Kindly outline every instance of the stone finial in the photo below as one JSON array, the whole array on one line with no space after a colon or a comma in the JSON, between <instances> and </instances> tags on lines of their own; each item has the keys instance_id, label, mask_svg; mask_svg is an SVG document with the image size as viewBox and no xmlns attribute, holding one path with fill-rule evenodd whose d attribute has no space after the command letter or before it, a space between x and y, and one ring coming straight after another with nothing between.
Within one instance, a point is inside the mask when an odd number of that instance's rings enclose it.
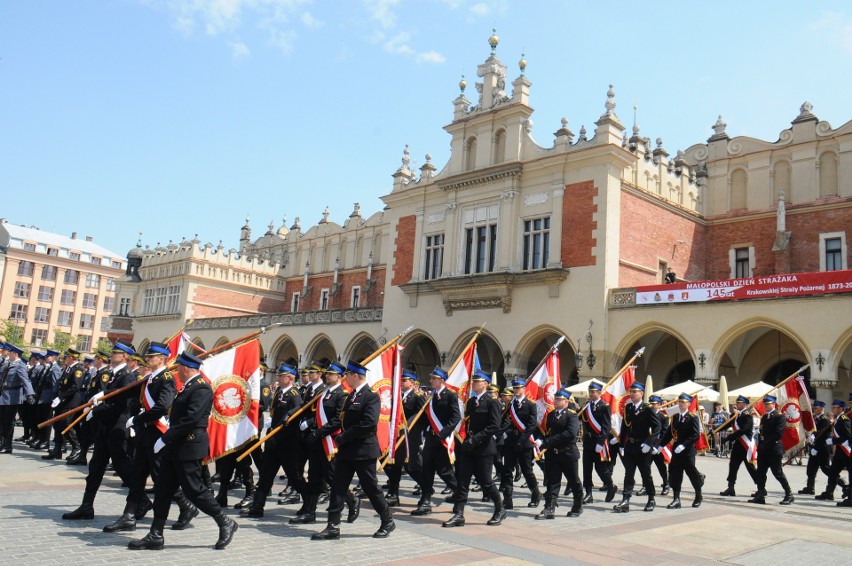
<instances>
[{"instance_id":1,"label":"stone finial","mask_svg":"<svg viewBox=\"0 0 852 566\"><path fill-rule=\"evenodd\" d=\"M294 222L290 229L292 230L296 230L300 231L301 230L300 221L300 217L296 216Z\"/></svg>"},{"instance_id":2,"label":"stone finial","mask_svg":"<svg viewBox=\"0 0 852 566\"><path fill-rule=\"evenodd\" d=\"M521 58L518 63L518 64L520 71L520 75L523 76L525 75L525 69L527 65L527 61L525 59L525 55L522 51Z\"/></svg>"},{"instance_id":3,"label":"stone finial","mask_svg":"<svg viewBox=\"0 0 852 566\"><path fill-rule=\"evenodd\" d=\"M496 55L496 49L499 43L499 38L496 34L496 28L492 28L492 35L488 38L488 42L491 48L491 54L492 56Z\"/></svg>"},{"instance_id":4,"label":"stone finial","mask_svg":"<svg viewBox=\"0 0 852 566\"><path fill-rule=\"evenodd\" d=\"M798 116L793 120L792 124L797 124L797 123L813 121L818 121L818 119L812 112L813 108L813 104L807 101L805 101L800 107L800 112Z\"/></svg>"},{"instance_id":5,"label":"stone finial","mask_svg":"<svg viewBox=\"0 0 852 566\"><path fill-rule=\"evenodd\" d=\"M356 202L355 201L353 211L350 215L350 218L357 217L361 217L361 212L360 207L361 209L360 203Z\"/></svg>"},{"instance_id":6,"label":"stone finial","mask_svg":"<svg viewBox=\"0 0 852 566\"><path fill-rule=\"evenodd\" d=\"M573 133L568 127L568 120L565 116L561 120L561 128L554 133L554 136L558 138L564 138L564 142L571 143L573 139Z\"/></svg>"},{"instance_id":7,"label":"stone finial","mask_svg":"<svg viewBox=\"0 0 852 566\"><path fill-rule=\"evenodd\" d=\"M467 85L464 74L462 74L459 83L460 92L463 96L466 87Z\"/></svg>"},{"instance_id":8,"label":"stone finial","mask_svg":"<svg viewBox=\"0 0 852 566\"><path fill-rule=\"evenodd\" d=\"M271 219L268 225L268 230L265 235L274 235L274 221L272 220Z\"/></svg>"},{"instance_id":9,"label":"stone finial","mask_svg":"<svg viewBox=\"0 0 852 566\"><path fill-rule=\"evenodd\" d=\"M322 214L322 219L319 223L321 224L328 223L328 219L330 214L329 208L327 205Z\"/></svg>"},{"instance_id":10,"label":"stone finial","mask_svg":"<svg viewBox=\"0 0 852 566\"><path fill-rule=\"evenodd\" d=\"M607 92L607 99L605 103L605 111L600 118L611 118L618 119L615 113L616 104L614 88L611 83Z\"/></svg>"},{"instance_id":11,"label":"stone finial","mask_svg":"<svg viewBox=\"0 0 852 566\"><path fill-rule=\"evenodd\" d=\"M139 248L143 247L142 246L142 241L143 231L139 231L139 237L137 241L136 247Z\"/></svg>"},{"instance_id":12,"label":"stone finial","mask_svg":"<svg viewBox=\"0 0 852 566\"><path fill-rule=\"evenodd\" d=\"M587 132L584 125L580 128L578 141L587 141Z\"/></svg>"},{"instance_id":13,"label":"stone finial","mask_svg":"<svg viewBox=\"0 0 852 566\"><path fill-rule=\"evenodd\" d=\"M720 114L717 120L712 127L714 134L708 139L708 143L721 140L728 140L729 138L726 132L726 126L728 126Z\"/></svg>"}]
</instances>

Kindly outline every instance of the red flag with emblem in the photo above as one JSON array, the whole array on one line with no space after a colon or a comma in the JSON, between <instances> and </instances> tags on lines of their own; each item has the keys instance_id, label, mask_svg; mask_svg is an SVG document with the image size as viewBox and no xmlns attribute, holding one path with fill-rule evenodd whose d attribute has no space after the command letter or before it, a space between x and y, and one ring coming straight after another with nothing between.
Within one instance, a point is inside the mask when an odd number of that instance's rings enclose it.
<instances>
[{"instance_id":1,"label":"red flag with emblem","mask_svg":"<svg viewBox=\"0 0 852 566\"><path fill-rule=\"evenodd\" d=\"M473 341L461 355L461 360L455 367L449 375L446 381L446 386L457 394L460 407L460 413L464 415L466 402L469 397L470 379L478 364L477 349L476 343ZM457 429L457 433L463 440L466 434L465 427L461 426L463 421L460 421Z\"/></svg>"},{"instance_id":2,"label":"red flag with emblem","mask_svg":"<svg viewBox=\"0 0 852 566\"><path fill-rule=\"evenodd\" d=\"M605 389L602 394L602 398L610 407L612 415L611 420L611 429L614 435L618 436L621 431L621 425L623 418L625 405L629 399L629 389L635 381L635 370L636 366L629 366L626 370Z\"/></svg>"},{"instance_id":3,"label":"red flag with emblem","mask_svg":"<svg viewBox=\"0 0 852 566\"><path fill-rule=\"evenodd\" d=\"M383 453L391 446L395 446L398 436L400 426L404 423L404 414L402 410L401 395L401 372L400 353L403 348L396 343L366 365L367 369L367 384L371 390L379 395L381 401L380 418L377 432L380 448ZM394 463L391 458L390 463Z\"/></svg>"},{"instance_id":4,"label":"red flag with emblem","mask_svg":"<svg viewBox=\"0 0 852 566\"><path fill-rule=\"evenodd\" d=\"M170 352L166 362L167 367L172 365L174 361L180 354L188 349L196 351L196 354L205 353L203 349L192 342L189 336L186 332L178 332L167 345ZM183 384L175 371L174 376L178 391L182 390Z\"/></svg>"},{"instance_id":5,"label":"red flag with emblem","mask_svg":"<svg viewBox=\"0 0 852 566\"><path fill-rule=\"evenodd\" d=\"M537 418L540 426L550 411L554 410L554 394L561 388L560 369L560 359L557 351L551 350L544 362L534 374L529 378L526 388L526 397L535 402L537 406Z\"/></svg>"},{"instance_id":6,"label":"red flag with emblem","mask_svg":"<svg viewBox=\"0 0 852 566\"><path fill-rule=\"evenodd\" d=\"M211 385L214 397L208 428L210 447L208 456L204 462L210 462L235 451L258 437L259 425L258 419L259 415L260 382L261 378L259 341L255 339L204 360L200 370L203 375Z\"/></svg>"},{"instance_id":7,"label":"red flag with emblem","mask_svg":"<svg viewBox=\"0 0 852 566\"><path fill-rule=\"evenodd\" d=\"M710 448L707 433L707 429L703 421L703 408L701 408L698 402L698 394L692 396L693 397L688 410L697 416L699 423L700 432L699 439L695 442L695 446L698 452L701 453L706 452Z\"/></svg>"},{"instance_id":8,"label":"red flag with emblem","mask_svg":"<svg viewBox=\"0 0 852 566\"><path fill-rule=\"evenodd\" d=\"M804 377L800 375L776 390L775 394L777 401L776 406L780 414L784 415L786 422L786 428L781 440L785 453L797 450L805 443L807 434L816 431L810 399L804 383Z\"/></svg>"}]
</instances>

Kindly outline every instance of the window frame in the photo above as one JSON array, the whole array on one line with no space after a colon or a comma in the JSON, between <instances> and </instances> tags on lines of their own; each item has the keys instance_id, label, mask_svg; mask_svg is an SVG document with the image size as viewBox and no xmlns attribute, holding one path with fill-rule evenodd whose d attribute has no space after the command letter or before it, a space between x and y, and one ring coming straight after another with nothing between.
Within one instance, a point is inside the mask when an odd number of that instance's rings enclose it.
<instances>
[{"instance_id":1,"label":"window frame","mask_svg":"<svg viewBox=\"0 0 852 566\"><path fill-rule=\"evenodd\" d=\"M819 245L820 271L825 271L844 270L848 269L848 264L847 260L848 254L845 231L838 232L822 233L819 236ZM829 270L827 251L828 242L833 240L839 240L840 244L839 257L841 267Z\"/></svg>"},{"instance_id":2,"label":"window frame","mask_svg":"<svg viewBox=\"0 0 852 566\"><path fill-rule=\"evenodd\" d=\"M532 271L546 269L550 258L550 235L552 228L552 215L547 215L521 219L521 234L522 238L521 247L521 263L522 271ZM536 222L542 222L539 228L534 227ZM540 251L536 253L535 249L538 244ZM535 242L536 238L540 238L540 244ZM539 261L534 260L536 256L539 256Z\"/></svg>"}]
</instances>

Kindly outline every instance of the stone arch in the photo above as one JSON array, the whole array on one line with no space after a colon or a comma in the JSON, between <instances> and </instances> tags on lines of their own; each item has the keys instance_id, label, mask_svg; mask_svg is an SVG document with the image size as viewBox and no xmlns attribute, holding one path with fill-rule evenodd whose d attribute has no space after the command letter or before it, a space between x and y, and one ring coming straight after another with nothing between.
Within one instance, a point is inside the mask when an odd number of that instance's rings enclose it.
<instances>
[{"instance_id":1,"label":"stone arch","mask_svg":"<svg viewBox=\"0 0 852 566\"><path fill-rule=\"evenodd\" d=\"M144 356L147 351L150 344L150 342L148 339L144 339L140 344L136 352L143 356ZM167 342L162 342L165 343Z\"/></svg>"},{"instance_id":2,"label":"stone arch","mask_svg":"<svg viewBox=\"0 0 852 566\"><path fill-rule=\"evenodd\" d=\"M746 209L748 206L747 181L748 182L746 169L742 168L737 168L731 172L729 180L729 210Z\"/></svg>"},{"instance_id":3,"label":"stone arch","mask_svg":"<svg viewBox=\"0 0 852 566\"><path fill-rule=\"evenodd\" d=\"M203 350L207 349L201 337L197 336L190 339L191 342L196 345Z\"/></svg>"},{"instance_id":4,"label":"stone arch","mask_svg":"<svg viewBox=\"0 0 852 566\"><path fill-rule=\"evenodd\" d=\"M773 185L772 196L772 200L768 206L775 207L780 197L781 192L784 192L786 203L792 202L791 181L791 166L789 160L785 159L780 159L773 165L772 172Z\"/></svg>"},{"instance_id":5,"label":"stone arch","mask_svg":"<svg viewBox=\"0 0 852 566\"><path fill-rule=\"evenodd\" d=\"M452 363L452 360L446 361L447 356L442 356L434 338L425 331L417 329L407 335L400 341L404 348L401 354L401 362L404 368L415 373L420 379L421 383L428 383L429 372L437 366L442 366L446 363Z\"/></svg>"},{"instance_id":6,"label":"stone arch","mask_svg":"<svg viewBox=\"0 0 852 566\"><path fill-rule=\"evenodd\" d=\"M379 346L374 337L366 332L361 332L352 338L344 351L342 359L345 361L351 359L361 362L360 361L366 358L374 352Z\"/></svg>"},{"instance_id":7,"label":"stone arch","mask_svg":"<svg viewBox=\"0 0 852 566\"><path fill-rule=\"evenodd\" d=\"M740 387L759 381L775 384L786 376L780 374L788 368L796 364L800 367L808 362L808 350L800 336L787 326L772 320L761 318L754 318L738 323L736 328L725 334L713 350L718 363L717 375L725 375L728 385L731 389ZM806 385L810 383L810 372L805 371Z\"/></svg>"},{"instance_id":8,"label":"stone arch","mask_svg":"<svg viewBox=\"0 0 852 566\"><path fill-rule=\"evenodd\" d=\"M575 384L579 381L575 357L576 351L575 346L565 333L551 325L542 325L532 329L520 339L515 349L511 354L510 367L518 369L523 377L529 377L534 369L560 337L565 335L566 339L560 347L559 351L560 365L560 378L562 383L566 385Z\"/></svg>"},{"instance_id":9,"label":"stone arch","mask_svg":"<svg viewBox=\"0 0 852 566\"><path fill-rule=\"evenodd\" d=\"M837 381L835 386L836 396L843 400L847 400L847 396L852 390L852 327L850 327L835 343L832 347L826 363L831 370L833 369Z\"/></svg>"},{"instance_id":10,"label":"stone arch","mask_svg":"<svg viewBox=\"0 0 852 566\"><path fill-rule=\"evenodd\" d=\"M645 347L644 354L633 363L637 366L636 375L638 381L645 381L647 375L652 375L654 382L654 390L695 378L695 365L694 348L682 334L668 325L653 322L636 328L625 336L615 351L620 357L616 365L620 367L641 348Z\"/></svg>"},{"instance_id":11,"label":"stone arch","mask_svg":"<svg viewBox=\"0 0 852 566\"><path fill-rule=\"evenodd\" d=\"M497 377L497 385L501 387L505 387L505 364L504 351L498 340L488 330L483 330L476 341L478 355L482 370L490 374L496 371ZM449 372L449 367L456 359L461 354L462 350L472 337L477 329L469 329L463 333L457 338L450 351L450 355L446 362L446 368Z\"/></svg>"},{"instance_id":12,"label":"stone arch","mask_svg":"<svg viewBox=\"0 0 852 566\"><path fill-rule=\"evenodd\" d=\"M319 361L326 363L337 359L338 356L336 348L330 338L325 334L319 334L313 338L306 348L303 356L302 365L307 364L313 361Z\"/></svg>"},{"instance_id":13,"label":"stone arch","mask_svg":"<svg viewBox=\"0 0 852 566\"><path fill-rule=\"evenodd\" d=\"M476 163L477 141L476 136L472 136L465 142L464 155L464 171L472 171L475 167Z\"/></svg>"},{"instance_id":14,"label":"stone arch","mask_svg":"<svg viewBox=\"0 0 852 566\"><path fill-rule=\"evenodd\" d=\"M230 341L228 337L224 336L221 336L215 343L213 348L217 348L226 344Z\"/></svg>"},{"instance_id":15,"label":"stone arch","mask_svg":"<svg viewBox=\"0 0 852 566\"><path fill-rule=\"evenodd\" d=\"M506 130L503 128L499 128L495 133L493 138L492 153L492 164L499 164L504 162L506 155Z\"/></svg>"},{"instance_id":16,"label":"stone arch","mask_svg":"<svg viewBox=\"0 0 852 566\"><path fill-rule=\"evenodd\" d=\"M287 335L283 335L275 342L270 350L270 359L267 360L267 365L277 368L283 363L297 367L299 364L299 355L297 347L291 337Z\"/></svg>"},{"instance_id":17,"label":"stone arch","mask_svg":"<svg viewBox=\"0 0 852 566\"><path fill-rule=\"evenodd\" d=\"M820 155L819 159L817 164L819 168L819 197L825 197L835 196L839 194L838 177L838 161L837 154L833 151L826 151Z\"/></svg>"}]
</instances>

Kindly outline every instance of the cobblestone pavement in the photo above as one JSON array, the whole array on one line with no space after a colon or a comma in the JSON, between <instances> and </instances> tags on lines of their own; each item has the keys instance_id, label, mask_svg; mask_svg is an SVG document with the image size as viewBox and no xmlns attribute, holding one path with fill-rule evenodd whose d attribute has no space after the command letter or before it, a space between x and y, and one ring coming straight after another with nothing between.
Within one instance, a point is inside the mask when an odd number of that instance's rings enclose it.
<instances>
[{"instance_id":1,"label":"cobblestone pavement","mask_svg":"<svg viewBox=\"0 0 852 566\"><path fill-rule=\"evenodd\" d=\"M38 453L16 443L13 455L0 455L0 550L3 564L95 564L125 562L136 564L229 564L247 557L293 564L311 560L329 563L340 560L348 564L410 564L413 558L428 564L729 564L794 563L817 560L838 565L852 563L852 539L844 535L852 526L852 509L800 495L791 507L778 506L781 496L777 483L770 477L768 505L758 506L746 503L753 486L745 473L740 473L737 498L721 498L717 493L724 489L728 461L710 456L697 458L699 469L707 475L704 504L698 509L691 509L692 491L684 490L684 510L666 510L670 497L658 497L656 512L643 513L645 497L635 497L633 509L629 514L614 514L600 492L578 520L564 517L571 503L563 500L555 521L533 521L539 510L527 509L528 490L516 488L515 507L502 527L485 526L492 509L490 503L479 503L479 493L472 493L465 528L443 529L440 524L450 516L451 505L443 502L430 517L416 518L409 515L417 499L410 496L412 483L403 483L402 506L394 510L398 528L386 541L370 537L380 523L365 499L361 518L354 524L343 524L341 541L311 542L310 534L324 528L324 511L315 525L294 527L286 524L297 506L278 506L274 496L269 500L263 520L237 518L238 511L229 511L241 524L232 544L224 552L211 549L218 532L213 520L201 514L185 532L165 530L166 548L158 552L132 552L126 549L127 540L145 535L151 516L141 521L136 533L106 534L100 529L120 515L126 493L115 476L108 474L95 503L96 520L75 522L61 520L61 514L78 506L82 495L86 469L41 459ZM792 465L785 468L795 491L804 486L805 467ZM621 481L624 472L619 465L615 477ZM825 484L824 476L817 481L818 492ZM171 520L178 512L173 506Z\"/></svg>"}]
</instances>

